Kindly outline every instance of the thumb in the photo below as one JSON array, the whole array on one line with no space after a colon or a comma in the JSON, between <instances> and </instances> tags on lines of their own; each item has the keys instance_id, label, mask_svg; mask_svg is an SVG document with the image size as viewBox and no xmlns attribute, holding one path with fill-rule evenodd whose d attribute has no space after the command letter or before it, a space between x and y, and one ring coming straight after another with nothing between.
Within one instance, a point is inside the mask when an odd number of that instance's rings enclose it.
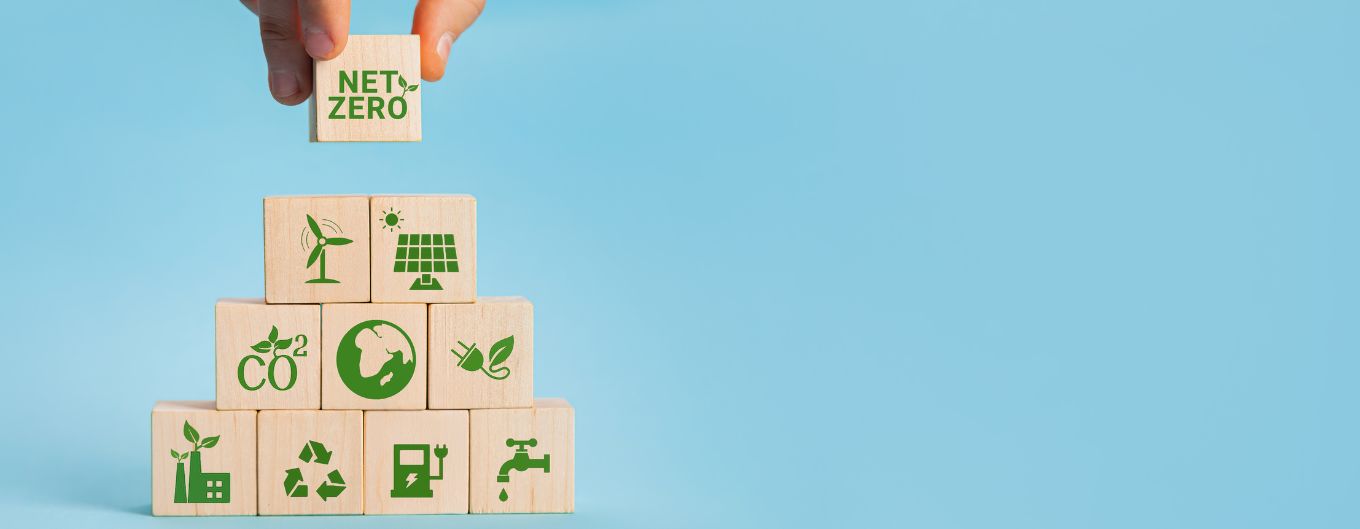
<instances>
[{"instance_id":1,"label":"thumb","mask_svg":"<svg viewBox=\"0 0 1360 529\"><path fill-rule=\"evenodd\" d=\"M437 81L443 77L452 44L480 15L485 5L485 0L420 0L415 10L412 28L412 33L420 35L421 62L422 78L427 81Z\"/></svg>"}]
</instances>

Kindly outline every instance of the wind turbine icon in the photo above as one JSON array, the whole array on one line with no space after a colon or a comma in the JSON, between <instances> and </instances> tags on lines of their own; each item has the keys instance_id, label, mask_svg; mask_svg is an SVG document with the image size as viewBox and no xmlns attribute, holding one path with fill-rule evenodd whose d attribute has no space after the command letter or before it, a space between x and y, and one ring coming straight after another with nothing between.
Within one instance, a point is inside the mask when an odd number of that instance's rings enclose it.
<instances>
[{"instance_id":1,"label":"wind turbine icon","mask_svg":"<svg viewBox=\"0 0 1360 529\"><path fill-rule=\"evenodd\" d=\"M340 246L347 245L353 242L351 239L339 237L326 237L318 224L312 216L308 214L306 218L310 231L315 239L315 248L311 251L305 267L310 268L319 261L319 276L305 282L311 284L333 284L340 281L326 277L326 247L331 246Z\"/></svg>"}]
</instances>

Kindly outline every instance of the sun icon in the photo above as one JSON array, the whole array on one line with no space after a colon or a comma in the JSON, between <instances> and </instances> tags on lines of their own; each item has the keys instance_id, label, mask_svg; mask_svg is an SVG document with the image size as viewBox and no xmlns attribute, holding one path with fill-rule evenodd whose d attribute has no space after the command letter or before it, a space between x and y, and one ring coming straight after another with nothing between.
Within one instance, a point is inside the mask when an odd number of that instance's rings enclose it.
<instances>
[{"instance_id":1,"label":"sun icon","mask_svg":"<svg viewBox=\"0 0 1360 529\"><path fill-rule=\"evenodd\" d=\"M401 211L394 208L389 208L383 212L379 219L380 226L389 231L395 231L401 229L400 222L406 220L400 216Z\"/></svg>"}]
</instances>

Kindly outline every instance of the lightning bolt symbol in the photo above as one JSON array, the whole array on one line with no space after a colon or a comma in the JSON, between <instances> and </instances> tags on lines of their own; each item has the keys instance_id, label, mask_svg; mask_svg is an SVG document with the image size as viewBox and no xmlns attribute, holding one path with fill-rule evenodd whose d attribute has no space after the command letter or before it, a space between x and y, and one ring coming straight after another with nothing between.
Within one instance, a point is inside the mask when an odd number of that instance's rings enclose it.
<instances>
[{"instance_id":1,"label":"lightning bolt symbol","mask_svg":"<svg viewBox=\"0 0 1360 529\"><path fill-rule=\"evenodd\" d=\"M407 486L409 487L413 484L417 477L416 473L413 472L407 475L406 482Z\"/></svg>"}]
</instances>

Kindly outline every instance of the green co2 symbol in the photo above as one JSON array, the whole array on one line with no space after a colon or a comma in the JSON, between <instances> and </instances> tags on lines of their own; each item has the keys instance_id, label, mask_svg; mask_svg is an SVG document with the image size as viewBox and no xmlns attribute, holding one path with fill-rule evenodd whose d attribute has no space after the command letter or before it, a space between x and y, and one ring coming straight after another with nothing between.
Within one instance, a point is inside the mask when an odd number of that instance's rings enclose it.
<instances>
[{"instance_id":1,"label":"green co2 symbol","mask_svg":"<svg viewBox=\"0 0 1360 529\"><path fill-rule=\"evenodd\" d=\"M297 376L297 366L294 357L307 357L306 346L309 340L305 335L299 334L292 338L279 339L277 326L271 328L268 338L253 345L251 349L260 355L272 354L272 358L267 362L259 355L251 354L244 357L238 365L237 373L238 381L245 390L256 391L263 387L266 382L277 391L286 391L295 385ZM252 363L266 369L266 375L259 377L258 382L252 385L247 380L246 374L247 366ZM278 376L280 365L286 367L286 376ZM279 385L281 379L286 383Z\"/></svg>"}]
</instances>

